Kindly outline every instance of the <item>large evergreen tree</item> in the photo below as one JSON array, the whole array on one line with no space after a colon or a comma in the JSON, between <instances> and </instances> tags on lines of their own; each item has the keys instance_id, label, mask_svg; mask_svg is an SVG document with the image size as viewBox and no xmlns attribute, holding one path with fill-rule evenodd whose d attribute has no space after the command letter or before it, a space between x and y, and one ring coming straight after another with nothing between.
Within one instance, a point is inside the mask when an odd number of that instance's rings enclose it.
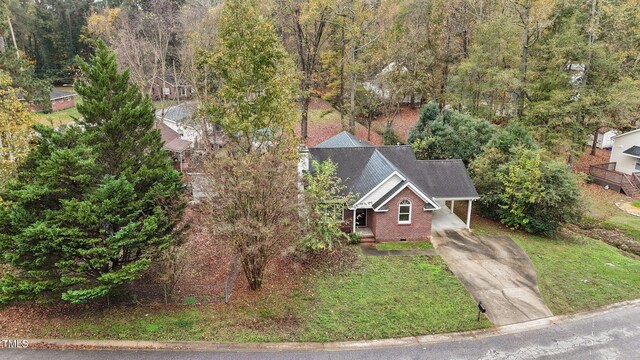
<instances>
[{"instance_id":1,"label":"large evergreen tree","mask_svg":"<svg viewBox=\"0 0 640 360\"><path fill-rule=\"evenodd\" d=\"M10 264L15 271L0 280L0 302L33 298L43 295L54 295L73 303L79 303L108 295L114 288L138 278L149 266L157 252L174 242L176 224L182 209L180 175L172 167L168 155L163 151L159 131L153 128L154 114L150 101L128 82L128 72L119 73L112 53L100 41L95 56L88 62L79 62L85 77L77 85L77 90L85 102L78 108L81 115L80 126L58 131L44 127L37 128L39 134L36 147L18 170L16 178L8 184L2 195L10 204L0 210L0 251L2 261Z\"/></svg>"},{"instance_id":2,"label":"large evergreen tree","mask_svg":"<svg viewBox=\"0 0 640 360\"><path fill-rule=\"evenodd\" d=\"M492 137L496 129L486 120L477 119L453 110L446 109L438 114L438 106L435 102L424 106L417 124L409 133L409 140L417 157L421 159L462 159L466 165L481 153L482 149Z\"/></svg>"}]
</instances>

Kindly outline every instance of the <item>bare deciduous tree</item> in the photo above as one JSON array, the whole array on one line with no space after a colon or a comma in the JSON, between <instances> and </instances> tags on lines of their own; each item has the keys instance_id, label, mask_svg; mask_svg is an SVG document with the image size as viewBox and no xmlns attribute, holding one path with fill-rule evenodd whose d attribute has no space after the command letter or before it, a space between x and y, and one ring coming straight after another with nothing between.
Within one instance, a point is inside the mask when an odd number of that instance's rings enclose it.
<instances>
[{"instance_id":1,"label":"bare deciduous tree","mask_svg":"<svg viewBox=\"0 0 640 360\"><path fill-rule=\"evenodd\" d=\"M294 158L273 148L266 152L246 153L218 152L203 165L203 172L210 211L209 222L214 238L232 246L237 253L250 288L254 290L260 289L263 283L265 268L274 257L287 251L299 234L298 201L296 164Z\"/></svg>"},{"instance_id":2,"label":"bare deciduous tree","mask_svg":"<svg viewBox=\"0 0 640 360\"><path fill-rule=\"evenodd\" d=\"M295 50L298 66L303 75L301 79L300 86L302 93L301 138L307 139L307 131L308 113L314 74L319 63L320 52L326 40L330 25L335 17L334 2L323 0L275 0L278 22L285 38L285 43Z\"/></svg>"}]
</instances>

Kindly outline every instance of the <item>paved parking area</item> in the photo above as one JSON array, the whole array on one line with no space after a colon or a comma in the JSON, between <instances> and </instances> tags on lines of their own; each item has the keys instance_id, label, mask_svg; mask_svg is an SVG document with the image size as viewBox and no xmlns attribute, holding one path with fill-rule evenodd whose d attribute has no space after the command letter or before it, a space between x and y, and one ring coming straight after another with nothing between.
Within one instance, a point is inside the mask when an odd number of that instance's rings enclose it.
<instances>
[{"instance_id":1,"label":"paved parking area","mask_svg":"<svg viewBox=\"0 0 640 360\"><path fill-rule=\"evenodd\" d=\"M537 285L536 273L532 263L526 253L509 237L489 237L473 235L467 231L451 230L437 232L432 241L436 249L436 253L444 259L450 269L461 281L466 288L478 302L482 302L487 309L486 316L496 325L506 325L548 317L553 315L542 300Z\"/></svg>"}]
</instances>

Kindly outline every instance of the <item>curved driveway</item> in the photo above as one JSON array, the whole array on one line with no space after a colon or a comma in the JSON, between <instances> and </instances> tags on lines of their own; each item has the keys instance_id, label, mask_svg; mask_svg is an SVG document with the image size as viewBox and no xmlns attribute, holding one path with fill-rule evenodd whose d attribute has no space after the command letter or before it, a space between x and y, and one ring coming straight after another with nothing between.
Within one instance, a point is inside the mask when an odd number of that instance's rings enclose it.
<instances>
[{"instance_id":1,"label":"curved driveway","mask_svg":"<svg viewBox=\"0 0 640 360\"><path fill-rule=\"evenodd\" d=\"M438 254L444 259L450 269L460 280L476 301L481 302L487 310L486 315L495 325L508 325L548 317L553 315L542 300L537 286L536 273L530 258L513 240L506 236L494 237L477 236L465 231L447 230L436 232L432 241Z\"/></svg>"}]
</instances>

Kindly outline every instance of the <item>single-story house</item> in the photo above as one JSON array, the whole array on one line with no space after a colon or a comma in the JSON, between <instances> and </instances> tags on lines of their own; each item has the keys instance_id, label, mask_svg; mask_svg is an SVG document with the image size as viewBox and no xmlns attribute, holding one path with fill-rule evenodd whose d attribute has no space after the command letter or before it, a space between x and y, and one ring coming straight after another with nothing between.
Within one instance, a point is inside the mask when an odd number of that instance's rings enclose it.
<instances>
[{"instance_id":1,"label":"single-story house","mask_svg":"<svg viewBox=\"0 0 640 360\"><path fill-rule=\"evenodd\" d=\"M394 96L402 96L400 103L407 104L420 103L422 99L420 95L404 94L393 94L392 91L388 85L388 78L396 74L406 74L409 70L404 66L399 67L394 61L385 67L371 80L363 83L363 88L375 94L381 98L387 100Z\"/></svg>"},{"instance_id":2,"label":"single-story house","mask_svg":"<svg viewBox=\"0 0 640 360\"><path fill-rule=\"evenodd\" d=\"M152 79L151 89L152 91L152 98L155 100L167 99L172 100L188 100L192 99L195 90L193 86L183 81L177 80L172 76L170 75L164 78L157 76Z\"/></svg>"},{"instance_id":3,"label":"single-story house","mask_svg":"<svg viewBox=\"0 0 640 360\"><path fill-rule=\"evenodd\" d=\"M462 160L418 160L410 146L373 146L347 132L342 132L307 150L308 154L301 156L300 170L314 171L309 160L324 161L329 159L337 165L337 174L343 181L345 192L354 194L356 199L353 203L347 204L343 212L344 231L360 233L363 242L424 241L431 240L432 231L450 229L470 229L471 203L479 197ZM452 212L456 202L467 202L466 221L460 219ZM451 208L446 206L448 200Z\"/></svg>"},{"instance_id":4,"label":"single-story house","mask_svg":"<svg viewBox=\"0 0 640 360\"><path fill-rule=\"evenodd\" d=\"M610 163L598 164L590 166L589 173L596 183L610 188L617 191L621 191L631 197L640 196L640 129L636 129L625 133L614 136L610 158Z\"/></svg>"},{"instance_id":5,"label":"single-story house","mask_svg":"<svg viewBox=\"0 0 640 360\"><path fill-rule=\"evenodd\" d=\"M173 165L175 169L181 172L186 172L188 169L188 161L190 157L190 149L192 145L192 142L181 138L180 134L164 123L165 122L158 121L155 126L160 130L163 143L163 149L169 152L173 160Z\"/></svg>"},{"instance_id":6,"label":"single-story house","mask_svg":"<svg viewBox=\"0 0 640 360\"><path fill-rule=\"evenodd\" d=\"M197 104L191 102L187 102L164 109L156 110L156 118L161 121L180 135L180 137L184 140L190 141L193 145L200 141L200 135L195 126L195 123L193 117L197 109Z\"/></svg>"},{"instance_id":7,"label":"single-story house","mask_svg":"<svg viewBox=\"0 0 640 360\"><path fill-rule=\"evenodd\" d=\"M51 105L51 109L53 112L75 107L75 99L76 93L58 90L52 90L49 94ZM43 111L42 107L35 104L32 104L29 106L32 111L40 112L38 111ZM22 94L18 93L17 96L18 100L23 101L25 100Z\"/></svg>"}]
</instances>

